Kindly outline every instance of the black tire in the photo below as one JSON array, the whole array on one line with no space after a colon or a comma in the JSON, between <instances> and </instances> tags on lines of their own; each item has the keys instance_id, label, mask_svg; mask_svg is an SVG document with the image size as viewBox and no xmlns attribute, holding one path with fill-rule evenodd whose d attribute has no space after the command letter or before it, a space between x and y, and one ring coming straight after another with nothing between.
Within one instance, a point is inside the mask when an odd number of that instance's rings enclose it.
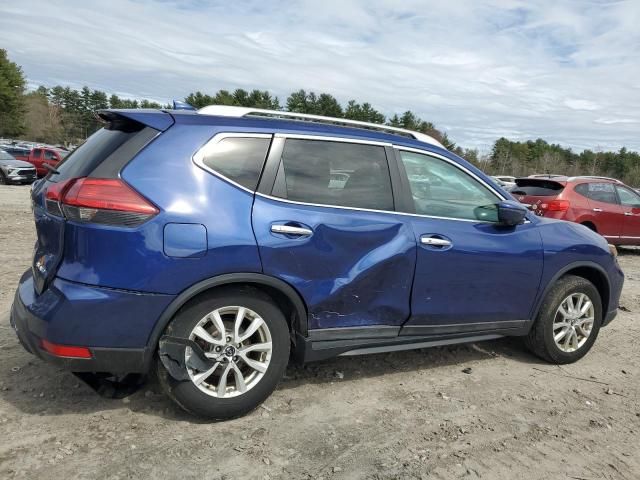
<instances>
[{"instance_id":1,"label":"black tire","mask_svg":"<svg viewBox=\"0 0 640 480\"><path fill-rule=\"evenodd\" d=\"M4 174L1 170L0 173L0 185L5 185L9 184L9 183Z\"/></svg>"},{"instance_id":2,"label":"black tire","mask_svg":"<svg viewBox=\"0 0 640 480\"><path fill-rule=\"evenodd\" d=\"M201 297L181 308L165 330L166 335L188 338L197 323L207 314L219 308L230 306L242 306L254 311L264 320L270 332L272 344L272 356L264 375L252 388L237 396L229 398L218 398L203 392L190 380L179 381L169 374L159 357L157 361L157 370L160 384L167 395L189 413L214 420L226 420L243 416L258 407L275 389L285 372L289 360L290 346L289 328L283 314L268 295L252 287L244 286L218 290L208 295Z\"/></svg>"},{"instance_id":3,"label":"black tire","mask_svg":"<svg viewBox=\"0 0 640 480\"><path fill-rule=\"evenodd\" d=\"M545 298L542 304L537 317L529 333L525 338L525 343L528 349L541 358L549 362L557 364L565 364L575 362L584 356L592 347L597 337L602 321L602 302L599 292L593 284L582 277L568 275L559 279ZM559 348L554 340L553 329L554 318L560 305L571 293L583 293L588 296L594 306L594 321L592 329L584 344L574 351L566 352Z\"/></svg>"}]
</instances>

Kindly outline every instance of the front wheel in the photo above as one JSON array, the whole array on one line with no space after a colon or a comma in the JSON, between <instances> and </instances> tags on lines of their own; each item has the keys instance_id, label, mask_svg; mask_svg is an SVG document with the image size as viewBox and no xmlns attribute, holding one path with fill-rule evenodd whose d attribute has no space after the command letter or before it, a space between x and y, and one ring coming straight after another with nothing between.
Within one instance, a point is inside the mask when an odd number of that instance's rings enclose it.
<instances>
[{"instance_id":1,"label":"front wheel","mask_svg":"<svg viewBox=\"0 0 640 480\"><path fill-rule=\"evenodd\" d=\"M534 324L525 340L527 347L538 356L552 363L563 364L575 362L584 356L591 348L595 341L599 331L602 319L602 302L598 291L592 283L581 277L569 275L561 278L547 295L541 307Z\"/></svg>"},{"instance_id":2,"label":"front wheel","mask_svg":"<svg viewBox=\"0 0 640 480\"><path fill-rule=\"evenodd\" d=\"M226 289L197 300L181 309L168 326L165 335L186 339L195 342L209 362L190 361L190 357L195 354L191 347L185 346L181 380L174 378L162 362L158 360L158 374L161 385L170 398L188 412L216 420L224 420L241 416L253 410L271 394L284 374L289 359L290 343L288 326L283 314L267 295L253 288L245 287L234 289Z\"/></svg>"}]
</instances>

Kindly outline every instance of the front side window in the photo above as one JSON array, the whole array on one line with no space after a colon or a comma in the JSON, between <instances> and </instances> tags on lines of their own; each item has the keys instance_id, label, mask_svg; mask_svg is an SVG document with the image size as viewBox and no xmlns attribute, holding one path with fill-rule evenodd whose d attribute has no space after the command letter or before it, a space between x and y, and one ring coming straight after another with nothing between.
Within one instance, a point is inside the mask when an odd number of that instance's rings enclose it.
<instances>
[{"instance_id":1,"label":"front side window","mask_svg":"<svg viewBox=\"0 0 640 480\"><path fill-rule=\"evenodd\" d=\"M47 160L56 160L55 153L49 150L44 150L44 159Z\"/></svg>"},{"instance_id":2,"label":"front side window","mask_svg":"<svg viewBox=\"0 0 640 480\"><path fill-rule=\"evenodd\" d=\"M616 204L618 203L613 183L597 183L584 183L576 186L575 191L584 196L592 200L605 203Z\"/></svg>"},{"instance_id":3,"label":"front side window","mask_svg":"<svg viewBox=\"0 0 640 480\"><path fill-rule=\"evenodd\" d=\"M390 176L384 147L362 144L319 140L287 139L285 144L273 194L276 196L299 202L380 210L394 210Z\"/></svg>"},{"instance_id":4,"label":"front side window","mask_svg":"<svg viewBox=\"0 0 640 480\"><path fill-rule=\"evenodd\" d=\"M447 162L428 155L405 151L401 151L400 155L409 180L410 187L414 202L416 213L425 215L458 219L479 220L487 220L487 211L501 199L478 181L462 170Z\"/></svg>"},{"instance_id":5,"label":"front side window","mask_svg":"<svg viewBox=\"0 0 640 480\"><path fill-rule=\"evenodd\" d=\"M248 189L252 190L256 189L271 140L270 136L262 137L227 137L206 146L199 152L202 156L201 160L204 165Z\"/></svg>"},{"instance_id":6,"label":"front side window","mask_svg":"<svg viewBox=\"0 0 640 480\"><path fill-rule=\"evenodd\" d=\"M622 205L634 207L640 207L640 196L636 193L624 187L616 186L616 189Z\"/></svg>"},{"instance_id":7,"label":"front side window","mask_svg":"<svg viewBox=\"0 0 640 480\"><path fill-rule=\"evenodd\" d=\"M35 158L40 158L41 154L41 149L33 149L32 153Z\"/></svg>"}]
</instances>

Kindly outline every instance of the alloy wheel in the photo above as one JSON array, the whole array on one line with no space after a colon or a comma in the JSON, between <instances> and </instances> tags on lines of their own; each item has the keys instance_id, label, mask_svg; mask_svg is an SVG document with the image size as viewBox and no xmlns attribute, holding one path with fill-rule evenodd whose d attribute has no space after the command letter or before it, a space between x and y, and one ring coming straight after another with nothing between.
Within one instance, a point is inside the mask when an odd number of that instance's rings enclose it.
<instances>
[{"instance_id":1,"label":"alloy wheel","mask_svg":"<svg viewBox=\"0 0 640 480\"><path fill-rule=\"evenodd\" d=\"M553 324L553 333L555 344L561 351L569 353L576 351L584 345L591 334L593 329L595 314L593 303L587 295L583 293L572 293L561 302L556 312Z\"/></svg>"},{"instance_id":2,"label":"alloy wheel","mask_svg":"<svg viewBox=\"0 0 640 480\"><path fill-rule=\"evenodd\" d=\"M206 371L198 371L187 367L189 376L194 385L208 395L219 398L228 398L241 395L256 386L263 377L269 365L272 355L272 339L267 323L253 310L240 306L226 306L215 310L204 316L193 329L189 337L201 347L207 358L214 360L214 365ZM186 364L189 365L189 357L194 354L190 348L185 348Z\"/></svg>"}]
</instances>

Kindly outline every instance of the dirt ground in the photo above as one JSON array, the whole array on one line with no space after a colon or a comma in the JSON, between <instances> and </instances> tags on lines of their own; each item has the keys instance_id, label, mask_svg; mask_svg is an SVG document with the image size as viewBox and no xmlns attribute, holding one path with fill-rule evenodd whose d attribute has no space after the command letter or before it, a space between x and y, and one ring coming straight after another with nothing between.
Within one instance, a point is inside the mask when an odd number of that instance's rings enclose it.
<instances>
[{"instance_id":1,"label":"dirt ground","mask_svg":"<svg viewBox=\"0 0 640 480\"><path fill-rule=\"evenodd\" d=\"M203 423L183 413L164 396L154 380L125 400L104 400L70 374L43 363L22 350L9 324L9 310L19 276L30 264L35 231L28 201L29 187L0 186L0 479L81 478L93 479L183 478L214 479L320 478L539 479L640 479L640 250L623 249L619 258L627 277L622 299L623 310L610 326L602 330L593 350L579 363L561 367L546 364L524 351L519 339L503 339L478 344L357 357L345 357L301 367L290 367L284 381L260 409L242 419L216 424Z\"/></svg>"}]
</instances>

